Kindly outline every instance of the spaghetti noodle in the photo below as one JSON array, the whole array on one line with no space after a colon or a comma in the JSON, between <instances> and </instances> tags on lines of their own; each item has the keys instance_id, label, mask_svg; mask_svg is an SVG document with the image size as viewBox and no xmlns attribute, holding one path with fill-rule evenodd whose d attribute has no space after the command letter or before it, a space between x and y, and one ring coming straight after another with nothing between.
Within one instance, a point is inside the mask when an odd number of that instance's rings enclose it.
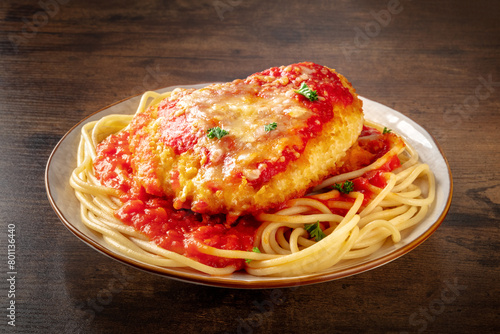
<instances>
[{"instance_id":1,"label":"spaghetti noodle","mask_svg":"<svg viewBox=\"0 0 500 334\"><path fill-rule=\"evenodd\" d=\"M195 252L184 253L176 248L173 241L166 249L160 241L151 239L145 231L150 230L150 226L142 230L135 228L133 223L123 223L128 203L124 191L117 187L104 186L95 174L94 163L98 158L99 144L111 135L126 134L133 115L111 115L84 125L79 145L77 166L71 176L70 182L81 205L81 216L84 224L90 229L100 234L111 248L141 262L162 267L188 267L212 275L227 275L244 268L250 275L263 276L291 276L315 273L331 268L340 261L370 256L391 238L395 244L401 240L401 232L420 222L425 216L435 197L435 179L427 164L420 163L417 152L399 139L395 140L367 165L359 168L343 170L341 174L327 178L306 196L286 201L276 212L261 212L235 225L207 221L204 216L194 216L189 210L166 208L161 198L148 197L148 201L156 203L154 207L146 207L143 211L170 215L181 214L179 221L192 221L193 229L198 237L184 242ZM365 121L365 129L358 139L358 143L369 143L384 136L381 126ZM160 94L149 92L142 97L138 111L142 111L168 97L170 93ZM242 247L227 248L224 244L237 237L247 241ZM216 242L214 234L202 234L211 229L223 229ZM347 191L341 186L350 181L351 191ZM206 256L209 260L199 260ZM399 138L394 133L392 138ZM246 238L246 233L252 237Z\"/></svg>"}]
</instances>

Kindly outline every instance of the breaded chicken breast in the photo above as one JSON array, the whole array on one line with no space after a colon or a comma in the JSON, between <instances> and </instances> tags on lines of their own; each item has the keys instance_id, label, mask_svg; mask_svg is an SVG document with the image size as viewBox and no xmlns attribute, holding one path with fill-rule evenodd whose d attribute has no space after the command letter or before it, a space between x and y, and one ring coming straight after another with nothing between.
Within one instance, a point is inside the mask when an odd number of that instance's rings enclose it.
<instances>
[{"instance_id":1,"label":"breaded chicken breast","mask_svg":"<svg viewBox=\"0 0 500 334\"><path fill-rule=\"evenodd\" d=\"M134 173L147 193L171 198L176 209L186 208L202 214L227 214L229 220L244 214L261 212L278 206L288 199L300 196L327 176L334 173L345 153L356 141L363 127L362 104L351 85L344 77L333 70L313 63L299 63L292 65L273 68L252 75L245 79L222 84L213 84L199 90L177 89L161 102L137 114L130 125L130 145Z\"/></svg>"}]
</instances>

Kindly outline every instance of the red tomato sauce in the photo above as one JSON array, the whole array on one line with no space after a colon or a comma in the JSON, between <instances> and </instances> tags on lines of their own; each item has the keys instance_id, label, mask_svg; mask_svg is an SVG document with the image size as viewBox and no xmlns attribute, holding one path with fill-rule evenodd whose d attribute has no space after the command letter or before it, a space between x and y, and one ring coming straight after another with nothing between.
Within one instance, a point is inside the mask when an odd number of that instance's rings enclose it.
<instances>
[{"instance_id":1,"label":"red tomato sauce","mask_svg":"<svg viewBox=\"0 0 500 334\"><path fill-rule=\"evenodd\" d=\"M145 190L134 178L131 165L131 155L128 142L129 132L124 131L116 135L108 136L97 148L97 157L94 163L95 175L103 185L122 191L120 199L125 204L115 212L115 216L124 223L143 233L158 246L185 256L207 265L219 268L233 265L237 270L243 268L245 261L241 259L228 259L204 254L199 251L197 245L200 243L220 249L250 251L253 246L254 235L259 223L251 217L241 217L235 225L230 227L226 225L224 216L210 216L195 213L189 210L177 210L173 209L171 202L165 198L149 194Z\"/></svg>"},{"instance_id":2,"label":"red tomato sauce","mask_svg":"<svg viewBox=\"0 0 500 334\"><path fill-rule=\"evenodd\" d=\"M188 122L185 114L177 116L175 112L177 110L176 106L181 96L182 97L190 92L185 91L176 99L166 99L160 102L158 108L158 116L166 118L166 121L160 124L160 132L162 137L162 141L167 145L173 148L177 155L181 154L193 148L199 139L192 131L191 126Z\"/></svg>"},{"instance_id":3,"label":"red tomato sauce","mask_svg":"<svg viewBox=\"0 0 500 334\"><path fill-rule=\"evenodd\" d=\"M391 142L400 139L391 133L387 133L383 134L376 129L364 126L358 142L359 146L358 150L354 156L355 161L348 161L347 166L347 170L342 170L343 173L362 168L372 163L384 155L390 150L392 146ZM371 200L377 195L370 190L370 185L379 188L384 188L387 184L387 180L384 174L393 170L402 165L397 155L392 156L394 157L390 157L386 163L376 170L370 171L359 177L352 180L353 186L353 191L362 193L364 196L362 206L366 206L370 200ZM341 215L345 215L348 210L335 208L333 202L338 201L348 202L352 203L355 199L348 196L340 192L340 196L323 202L332 209L332 212ZM366 141L361 137L367 137L370 136Z\"/></svg>"},{"instance_id":4,"label":"red tomato sauce","mask_svg":"<svg viewBox=\"0 0 500 334\"><path fill-rule=\"evenodd\" d=\"M115 135L108 137L103 143L98 146L97 156L94 162L94 170L97 177L104 186L114 188L126 193L133 187L132 173L133 173L130 162L131 153L129 147L129 134L128 130Z\"/></svg>"}]
</instances>

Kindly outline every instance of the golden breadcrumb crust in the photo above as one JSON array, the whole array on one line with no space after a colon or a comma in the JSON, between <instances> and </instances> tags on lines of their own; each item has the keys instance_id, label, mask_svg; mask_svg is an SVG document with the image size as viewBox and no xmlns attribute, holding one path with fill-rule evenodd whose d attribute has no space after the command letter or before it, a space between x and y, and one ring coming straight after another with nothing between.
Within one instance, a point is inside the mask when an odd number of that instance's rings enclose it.
<instances>
[{"instance_id":1,"label":"golden breadcrumb crust","mask_svg":"<svg viewBox=\"0 0 500 334\"><path fill-rule=\"evenodd\" d=\"M304 195L307 190L318 184L326 177L335 172L337 165L345 155L347 150L354 144L363 127L362 101L357 96L350 83L342 75L337 74L343 86L347 87L353 98L353 103L345 107L341 102L333 106L333 119L323 124L321 132L309 140L298 159L289 162L285 170L279 173L263 184L256 188L245 175L239 178L229 177L218 182L211 179L211 170L203 168L209 157L200 155L200 151L188 150L179 154L171 147L166 145L159 140L159 122L152 122L145 128L145 132L149 133L148 142L140 144L148 146L156 160L156 174L164 194L173 199L174 207L190 209L196 212L211 214L222 213L234 218L243 214L256 213L276 207L289 199ZM295 139L284 138L273 147L269 147L270 153L279 156L286 145L290 147ZM140 165L141 159L148 159L135 156L136 166ZM159 107L153 106L149 111L155 113ZM145 176L150 171L142 171Z\"/></svg>"}]
</instances>

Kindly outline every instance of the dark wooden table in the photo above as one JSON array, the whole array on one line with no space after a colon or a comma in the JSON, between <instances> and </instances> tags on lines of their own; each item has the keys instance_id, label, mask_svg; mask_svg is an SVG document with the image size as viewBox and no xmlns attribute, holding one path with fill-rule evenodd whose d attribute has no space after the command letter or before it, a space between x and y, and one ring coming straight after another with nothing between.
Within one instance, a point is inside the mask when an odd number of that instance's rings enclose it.
<instances>
[{"instance_id":1,"label":"dark wooden table","mask_svg":"<svg viewBox=\"0 0 500 334\"><path fill-rule=\"evenodd\" d=\"M0 332L39 333L268 333L420 332L435 333L491 333L500 331L499 301L500 145L500 7L497 1L411 1L407 0L371 1L261 1L257 0L161 1L117 1L19 0L0 3L0 320ZM454 195L450 212L438 230L424 243L405 256L378 269L335 281L291 289L265 290L239 290L208 287L171 280L123 265L101 254L79 241L61 224L48 202L44 182L44 171L49 154L65 132L84 117L116 101L144 91L172 85L231 80L271 67L304 60L313 61L336 69L348 77L360 94L398 110L419 123L437 138L450 163L454 179ZM9 281L8 253L9 227L15 227L15 280ZM10 301L15 300L15 328L8 324Z\"/></svg>"}]
</instances>

